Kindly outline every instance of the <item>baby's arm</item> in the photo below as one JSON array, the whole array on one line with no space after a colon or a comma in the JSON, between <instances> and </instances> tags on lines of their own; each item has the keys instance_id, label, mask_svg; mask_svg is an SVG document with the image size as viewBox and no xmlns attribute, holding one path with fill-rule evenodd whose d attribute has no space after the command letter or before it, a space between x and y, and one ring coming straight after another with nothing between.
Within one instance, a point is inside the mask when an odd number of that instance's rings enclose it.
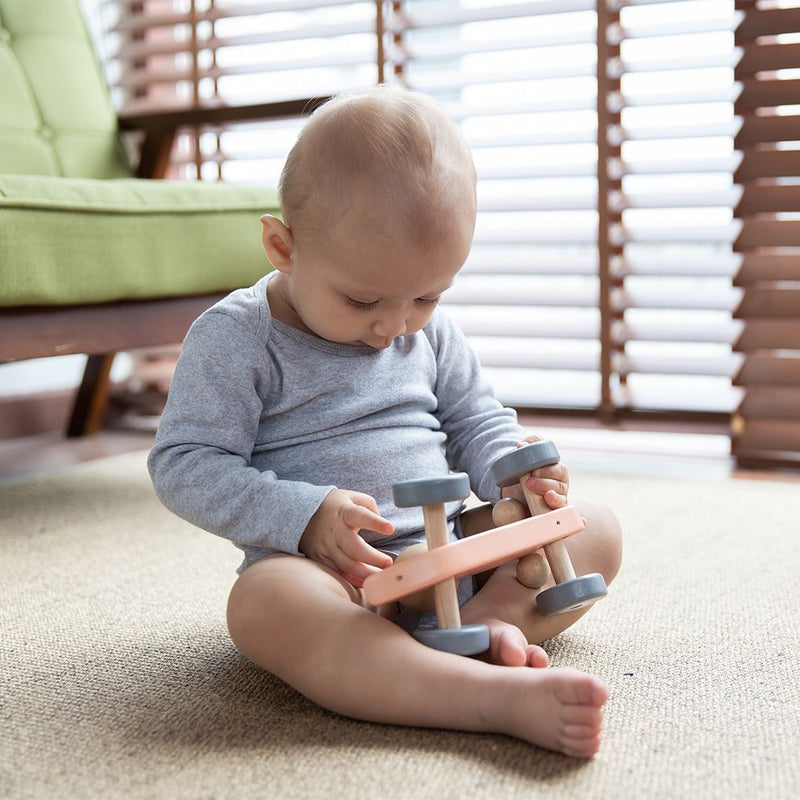
<instances>
[{"instance_id":1,"label":"baby's arm","mask_svg":"<svg viewBox=\"0 0 800 800\"><path fill-rule=\"evenodd\" d=\"M366 577L392 564L392 558L372 547L358 535L358 531L364 529L388 535L395 529L391 523L379 515L376 502L370 495L334 488L325 498L309 522L300 540L299 550L313 560L330 567L342 575L354 586L361 587Z\"/></svg>"},{"instance_id":2,"label":"baby's arm","mask_svg":"<svg viewBox=\"0 0 800 800\"><path fill-rule=\"evenodd\" d=\"M257 547L269 552L299 553L298 543L311 518L334 486L286 479L273 469L255 469L251 464L261 415L272 390L270 364L263 341L253 334L246 320L239 320L226 313L214 311L201 316L187 335L171 386L169 396L148 464L157 494L166 506L183 518L244 548Z\"/></svg>"},{"instance_id":3,"label":"baby's arm","mask_svg":"<svg viewBox=\"0 0 800 800\"><path fill-rule=\"evenodd\" d=\"M510 450L542 439L537 435L527 435L516 419L516 414L498 401L483 373L478 360L463 334L451 319L439 311L426 330L436 355L437 367L436 389L439 406L437 414L447 435L447 453L452 469L469 473L473 490L481 499L495 503L501 495L490 470L491 463ZM555 509L566 505L569 479L567 468L560 463L534 471L528 483L531 491L542 496L549 507ZM503 496L513 496L523 502L522 489L517 486L504 489Z\"/></svg>"}]
</instances>

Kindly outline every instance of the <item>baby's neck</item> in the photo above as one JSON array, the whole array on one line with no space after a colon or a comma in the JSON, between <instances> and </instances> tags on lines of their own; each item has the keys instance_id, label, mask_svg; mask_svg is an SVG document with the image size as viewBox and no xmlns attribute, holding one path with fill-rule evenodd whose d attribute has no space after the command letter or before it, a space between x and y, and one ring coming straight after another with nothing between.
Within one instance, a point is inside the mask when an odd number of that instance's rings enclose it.
<instances>
[{"instance_id":1,"label":"baby's neck","mask_svg":"<svg viewBox=\"0 0 800 800\"><path fill-rule=\"evenodd\" d=\"M295 309L289 298L288 288L286 284L286 276L282 273L278 273L267 282L267 301L273 318L291 327L311 335L316 335L306 325Z\"/></svg>"}]
</instances>

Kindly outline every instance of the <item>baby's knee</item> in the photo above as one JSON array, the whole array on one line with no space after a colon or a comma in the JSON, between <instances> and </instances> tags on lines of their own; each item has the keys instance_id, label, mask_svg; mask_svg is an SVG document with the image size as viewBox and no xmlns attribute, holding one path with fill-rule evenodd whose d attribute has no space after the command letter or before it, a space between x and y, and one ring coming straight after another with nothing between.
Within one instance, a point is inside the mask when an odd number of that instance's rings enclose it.
<instances>
[{"instance_id":1,"label":"baby's knee","mask_svg":"<svg viewBox=\"0 0 800 800\"><path fill-rule=\"evenodd\" d=\"M612 581L620 569L622 558L622 529L616 514L607 506L601 504L598 508L597 526L600 543L600 570L607 582Z\"/></svg>"},{"instance_id":2,"label":"baby's knee","mask_svg":"<svg viewBox=\"0 0 800 800\"><path fill-rule=\"evenodd\" d=\"M226 611L226 621L230 637L240 652L247 653L249 650L248 643L253 634L253 630L256 623L257 609L259 605L260 583L257 578L258 570L251 566L235 582L229 594Z\"/></svg>"},{"instance_id":3,"label":"baby's knee","mask_svg":"<svg viewBox=\"0 0 800 800\"><path fill-rule=\"evenodd\" d=\"M304 578L301 562L306 561L295 556L281 554L267 557L254 563L242 573L232 587L227 602L226 617L229 634L240 652L252 658L253 643L279 639L282 630L292 618L291 604L295 594L295 587L300 587Z\"/></svg>"},{"instance_id":4,"label":"baby's knee","mask_svg":"<svg viewBox=\"0 0 800 800\"><path fill-rule=\"evenodd\" d=\"M576 504L587 521L587 528L582 536L586 536L585 542L590 552L593 570L601 573L607 584L611 582L618 573L622 559L622 532L620 523L616 515L607 505L594 501L582 500Z\"/></svg>"},{"instance_id":5,"label":"baby's knee","mask_svg":"<svg viewBox=\"0 0 800 800\"><path fill-rule=\"evenodd\" d=\"M353 605L364 606L363 593L331 569L310 559L286 554L276 554L257 561L242 573L232 588L227 602L227 623L230 636L240 652L263 666L263 653L270 647L276 650L286 649L297 636L300 624L311 624L319 618L322 610L346 609Z\"/></svg>"}]
</instances>

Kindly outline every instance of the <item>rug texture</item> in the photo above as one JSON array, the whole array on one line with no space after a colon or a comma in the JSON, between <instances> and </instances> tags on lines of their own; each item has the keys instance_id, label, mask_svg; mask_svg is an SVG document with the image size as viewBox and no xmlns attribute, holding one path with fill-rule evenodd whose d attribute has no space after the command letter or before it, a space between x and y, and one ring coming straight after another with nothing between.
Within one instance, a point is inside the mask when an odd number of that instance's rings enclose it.
<instances>
[{"instance_id":1,"label":"rug texture","mask_svg":"<svg viewBox=\"0 0 800 800\"><path fill-rule=\"evenodd\" d=\"M723 480L702 482L576 473L572 480L574 492L605 499L618 513L626 531L624 567L608 596L572 629L546 644L553 665L570 665L599 675L610 688L601 753L591 761L572 760L503 736L401 728L357 722L321 710L281 682L247 663L230 644L224 624L225 601L240 558L234 547L177 519L159 505L146 474L144 453L84 465L52 476L0 487L0 574L2 631L0 677L0 797L7 798L533 798L561 799L736 798L780 800L800 797L800 613L800 486L795 483Z\"/></svg>"}]
</instances>

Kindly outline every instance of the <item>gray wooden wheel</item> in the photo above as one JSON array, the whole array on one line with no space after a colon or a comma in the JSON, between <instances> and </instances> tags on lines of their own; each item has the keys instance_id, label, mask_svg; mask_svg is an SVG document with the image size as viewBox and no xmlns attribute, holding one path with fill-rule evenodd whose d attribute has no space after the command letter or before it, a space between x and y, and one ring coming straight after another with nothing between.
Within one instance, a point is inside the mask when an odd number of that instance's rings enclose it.
<instances>
[{"instance_id":1,"label":"gray wooden wheel","mask_svg":"<svg viewBox=\"0 0 800 800\"><path fill-rule=\"evenodd\" d=\"M430 628L426 627L417 629L413 634L414 638L427 646L437 650L466 656L475 655L485 652L489 649L490 641L489 628L484 625L475 624L450 629Z\"/></svg>"},{"instance_id":2,"label":"gray wooden wheel","mask_svg":"<svg viewBox=\"0 0 800 800\"><path fill-rule=\"evenodd\" d=\"M393 493L395 505L400 508L430 505L463 499L469 496L471 489L468 475L463 472L436 478L429 478L406 481L394 484Z\"/></svg>"},{"instance_id":3,"label":"gray wooden wheel","mask_svg":"<svg viewBox=\"0 0 800 800\"><path fill-rule=\"evenodd\" d=\"M539 593L536 598L537 607L542 616L551 616L572 611L590 605L607 594L607 588L601 573L591 573L562 582Z\"/></svg>"},{"instance_id":4,"label":"gray wooden wheel","mask_svg":"<svg viewBox=\"0 0 800 800\"><path fill-rule=\"evenodd\" d=\"M536 469L558 463L560 460L560 456L554 443L550 441L538 441L518 448L496 459L491 466L492 474L498 486L503 487L516 484L520 478Z\"/></svg>"}]
</instances>

